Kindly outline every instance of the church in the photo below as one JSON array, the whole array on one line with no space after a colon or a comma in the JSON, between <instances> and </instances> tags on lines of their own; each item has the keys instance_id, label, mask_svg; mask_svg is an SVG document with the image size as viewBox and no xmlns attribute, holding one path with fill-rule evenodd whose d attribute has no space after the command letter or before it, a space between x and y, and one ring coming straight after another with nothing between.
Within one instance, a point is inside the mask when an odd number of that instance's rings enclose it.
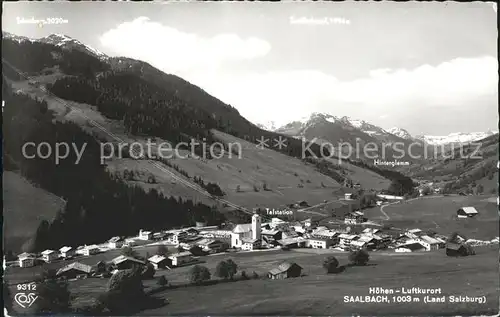
<instances>
[{"instance_id":1,"label":"church","mask_svg":"<svg viewBox=\"0 0 500 317\"><path fill-rule=\"evenodd\" d=\"M252 224L240 224L236 226L233 230L231 234L231 247L249 251L261 248L261 216L255 213L252 217Z\"/></svg>"}]
</instances>

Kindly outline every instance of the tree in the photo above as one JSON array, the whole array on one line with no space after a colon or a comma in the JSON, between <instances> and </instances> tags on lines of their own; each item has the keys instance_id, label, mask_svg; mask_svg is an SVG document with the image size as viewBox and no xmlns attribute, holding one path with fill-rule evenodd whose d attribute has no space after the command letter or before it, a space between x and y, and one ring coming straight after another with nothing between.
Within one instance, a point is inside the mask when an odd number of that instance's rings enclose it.
<instances>
[{"instance_id":1,"label":"tree","mask_svg":"<svg viewBox=\"0 0 500 317\"><path fill-rule=\"evenodd\" d=\"M246 280L250 279L249 278L247 275L246 271L242 271L241 274L241 279Z\"/></svg>"},{"instance_id":2,"label":"tree","mask_svg":"<svg viewBox=\"0 0 500 317\"><path fill-rule=\"evenodd\" d=\"M154 267L151 263L147 263L143 270L142 275L142 279L153 279L154 275L155 275L156 271Z\"/></svg>"},{"instance_id":3,"label":"tree","mask_svg":"<svg viewBox=\"0 0 500 317\"><path fill-rule=\"evenodd\" d=\"M369 253L364 249L360 249L362 250L358 250L352 251L349 255L349 260L352 265L362 266L367 264L369 260Z\"/></svg>"},{"instance_id":4,"label":"tree","mask_svg":"<svg viewBox=\"0 0 500 317\"><path fill-rule=\"evenodd\" d=\"M127 246L121 249L121 255L129 257L137 258L138 256L138 255L137 251L133 250L131 247Z\"/></svg>"},{"instance_id":5,"label":"tree","mask_svg":"<svg viewBox=\"0 0 500 317\"><path fill-rule=\"evenodd\" d=\"M135 269L123 270L118 272L109 279L106 292L99 296L98 301L112 313L121 314L139 309L144 303L147 297L144 292L144 288L142 283L141 272L141 268L133 268Z\"/></svg>"},{"instance_id":6,"label":"tree","mask_svg":"<svg viewBox=\"0 0 500 317\"><path fill-rule=\"evenodd\" d=\"M425 196L430 194L431 192L431 188L429 186L426 186L422 187L422 194Z\"/></svg>"},{"instance_id":7,"label":"tree","mask_svg":"<svg viewBox=\"0 0 500 317\"><path fill-rule=\"evenodd\" d=\"M216 270L215 274L219 277L224 279L228 279L229 277L229 269L227 263L224 261L220 261L217 265L215 270Z\"/></svg>"},{"instance_id":8,"label":"tree","mask_svg":"<svg viewBox=\"0 0 500 317\"><path fill-rule=\"evenodd\" d=\"M194 265L189 272L189 281L193 284L202 284L202 283L211 279L211 274L209 270L204 266L198 265Z\"/></svg>"},{"instance_id":9,"label":"tree","mask_svg":"<svg viewBox=\"0 0 500 317\"><path fill-rule=\"evenodd\" d=\"M158 246L156 251L156 255L165 256L169 254L169 250L168 249L165 245L161 244L159 245Z\"/></svg>"},{"instance_id":10,"label":"tree","mask_svg":"<svg viewBox=\"0 0 500 317\"><path fill-rule=\"evenodd\" d=\"M166 286L168 285L168 281L164 275L163 275L161 276L160 276L157 282L158 285L161 286Z\"/></svg>"},{"instance_id":11,"label":"tree","mask_svg":"<svg viewBox=\"0 0 500 317\"><path fill-rule=\"evenodd\" d=\"M233 279L234 276L237 272L237 265L233 260L229 259L228 260L219 262L216 268L216 276L220 277L224 279Z\"/></svg>"},{"instance_id":12,"label":"tree","mask_svg":"<svg viewBox=\"0 0 500 317\"><path fill-rule=\"evenodd\" d=\"M478 184L476 187L476 194L479 195L483 193L484 189L483 185L482 184Z\"/></svg>"},{"instance_id":13,"label":"tree","mask_svg":"<svg viewBox=\"0 0 500 317\"><path fill-rule=\"evenodd\" d=\"M58 281L54 279L49 279L38 285L37 290L38 297L36 301L36 309L37 313L42 314L50 314L52 315L69 313L71 310L71 295L68 286L67 282L63 281Z\"/></svg>"},{"instance_id":14,"label":"tree","mask_svg":"<svg viewBox=\"0 0 500 317\"><path fill-rule=\"evenodd\" d=\"M339 263L337 259L333 256L330 256L326 258L323 263L323 267L326 271L326 273L333 273L338 267Z\"/></svg>"}]
</instances>

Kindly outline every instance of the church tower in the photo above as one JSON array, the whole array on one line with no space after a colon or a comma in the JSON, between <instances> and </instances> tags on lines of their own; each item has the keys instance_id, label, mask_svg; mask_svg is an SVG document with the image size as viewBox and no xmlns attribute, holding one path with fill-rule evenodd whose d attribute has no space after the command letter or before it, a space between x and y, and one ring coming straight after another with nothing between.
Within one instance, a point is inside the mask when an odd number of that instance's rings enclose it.
<instances>
[{"instance_id":1,"label":"church tower","mask_svg":"<svg viewBox=\"0 0 500 317\"><path fill-rule=\"evenodd\" d=\"M252 239L255 239L260 240L261 238L261 217L256 212L252 217Z\"/></svg>"}]
</instances>

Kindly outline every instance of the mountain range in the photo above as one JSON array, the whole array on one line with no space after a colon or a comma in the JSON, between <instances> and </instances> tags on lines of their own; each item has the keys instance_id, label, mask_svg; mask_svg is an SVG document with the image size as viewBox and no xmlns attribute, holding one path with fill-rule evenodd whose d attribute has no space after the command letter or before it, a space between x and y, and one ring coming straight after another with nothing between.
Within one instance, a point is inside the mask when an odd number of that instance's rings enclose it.
<instances>
[{"instance_id":1,"label":"mountain range","mask_svg":"<svg viewBox=\"0 0 500 317\"><path fill-rule=\"evenodd\" d=\"M330 123L339 125L350 130L355 129L368 135L376 138L382 141L396 141L400 139L418 141L422 141L428 145L436 145L463 144L483 139L498 133L498 131L474 132L467 133L463 132L455 132L444 136L426 135L417 135L413 136L405 129L398 127L387 129L380 127L363 120L355 119L346 116L340 117L325 113L313 113L308 117L304 117L281 126L276 126L275 121L269 121L265 123L257 124L261 128L266 130L278 132L299 137L304 137L309 129L314 129L314 124L321 124L325 121Z\"/></svg>"}]
</instances>

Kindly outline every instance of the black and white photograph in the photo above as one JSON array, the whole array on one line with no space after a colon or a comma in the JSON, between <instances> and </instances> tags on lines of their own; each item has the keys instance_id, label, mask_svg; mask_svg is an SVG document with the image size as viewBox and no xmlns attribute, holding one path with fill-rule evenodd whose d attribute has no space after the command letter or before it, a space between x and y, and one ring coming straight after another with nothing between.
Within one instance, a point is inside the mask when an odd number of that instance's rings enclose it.
<instances>
[{"instance_id":1,"label":"black and white photograph","mask_svg":"<svg viewBox=\"0 0 500 317\"><path fill-rule=\"evenodd\" d=\"M498 36L496 2L451 2L183 1L120 2L96 1L68 2L2 2L2 112L3 290L4 314L10 316L495 316L499 314L499 183Z\"/></svg>"}]
</instances>

